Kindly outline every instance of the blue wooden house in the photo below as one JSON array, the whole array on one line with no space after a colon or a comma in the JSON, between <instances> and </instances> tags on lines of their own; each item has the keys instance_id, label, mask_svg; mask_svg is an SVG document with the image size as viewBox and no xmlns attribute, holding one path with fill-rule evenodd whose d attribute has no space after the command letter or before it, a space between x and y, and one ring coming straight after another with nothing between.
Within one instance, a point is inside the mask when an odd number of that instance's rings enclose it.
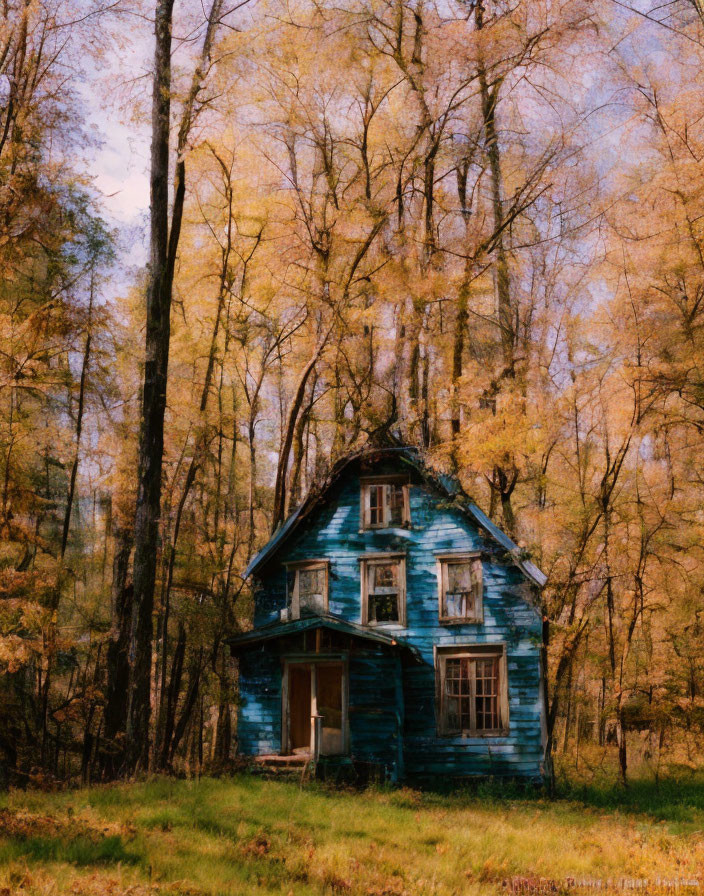
<instances>
[{"instance_id":1,"label":"blue wooden house","mask_svg":"<svg viewBox=\"0 0 704 896\"><path fill-rule=\"evenodd\" d=\"M337 463L324 486L306 499L250 563L245 575L254 577L254 628L229 640L239 664L240 707L238 725L239 754L274 764L291 762L344 763L379 771L391 780L486 775L542 777L545 746L539 591L546 578L450 478L432 474L412 448L366 449Z\"/></svg>"}]
</instances>

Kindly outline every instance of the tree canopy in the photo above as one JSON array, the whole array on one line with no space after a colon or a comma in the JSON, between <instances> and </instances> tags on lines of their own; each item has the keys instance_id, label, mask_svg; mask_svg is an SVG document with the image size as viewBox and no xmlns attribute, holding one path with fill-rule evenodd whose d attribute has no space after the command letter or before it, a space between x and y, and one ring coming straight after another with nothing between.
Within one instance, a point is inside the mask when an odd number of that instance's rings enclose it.
<instances>
[{"instance_id":1,"label":"tree canopy","mask_svg":"<svg viewBox=\"0 0 704 896\"><path fill-rule=\"evenodd\" d=\"M193 768L232 760L237 679L222 639L248 623L252 598L242 574L248 560L337 459L383 429L420 449L429 465L458 476L467 492L543 568L551 751L577 752L580 742L617 743L622 776L627 778L629 741L650 754L692 750L704 727L703 528L704 324L704 18L696 0L667 5L598 0L367 0L346 4L302 0L196 6L169 0L143 4L41 1L6 5L0 14L0 762L5 780L97 778L137 768ZM125 38L156 48L149 79L135 77L126 100L137 127L151 138L149 233L121 232L93 180L89 107L82 89ZM151 247L146 270L127 277L130 254Z\"/></svg>"}]
</instances>

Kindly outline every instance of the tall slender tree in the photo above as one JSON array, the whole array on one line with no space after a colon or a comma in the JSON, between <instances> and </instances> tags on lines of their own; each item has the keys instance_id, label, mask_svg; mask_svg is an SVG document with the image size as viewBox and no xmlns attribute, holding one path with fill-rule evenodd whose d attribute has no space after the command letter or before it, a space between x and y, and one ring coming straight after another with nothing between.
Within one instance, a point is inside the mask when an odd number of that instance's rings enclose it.
<instances>
[{"instance_id":1,"label":"tall slender tree","mask_svg":"<svg viewBox=\"0 0 704 896\"><path fill-rule=\"evenodd\" d=\"M155 582L158 562L164 437L164 418L166 409L173 286L186 190L186 154L190 135L198 109L197 101L209 65L223 0L213 0L206 22L201 53L183 104L177 137L172 206L169 221L169 168L171 141L172 39L174 0L157 0L155 11L155 47L152 85L150 191L150 257L146 299L146 332L135 529L133 634L134 658L131 674L127 723L128 767L133 770L148 766L150 735L152 644Z\"/></svg>"}]
</instances>

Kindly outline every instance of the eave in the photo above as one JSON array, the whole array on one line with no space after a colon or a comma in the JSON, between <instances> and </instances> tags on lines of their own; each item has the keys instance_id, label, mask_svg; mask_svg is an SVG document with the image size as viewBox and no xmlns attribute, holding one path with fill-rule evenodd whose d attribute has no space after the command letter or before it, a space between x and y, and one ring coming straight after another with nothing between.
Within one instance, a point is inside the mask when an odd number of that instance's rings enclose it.
<instances>
[{"instance_id":1,"label":"eave","mask_svg":"<svg viewBox=\"0 0 704 896\"><path fill-rule=\"evenodd\" d=\"M387 632L353 623L336 616L330 614L323 616L309 616L296 620L284 622L277 621L225 639L233 654L252 646L307 631L319 629L325 629L391 648L408 651L417 661L421 660L420 652L415 647Z\"/></svg>"}]
</instances>

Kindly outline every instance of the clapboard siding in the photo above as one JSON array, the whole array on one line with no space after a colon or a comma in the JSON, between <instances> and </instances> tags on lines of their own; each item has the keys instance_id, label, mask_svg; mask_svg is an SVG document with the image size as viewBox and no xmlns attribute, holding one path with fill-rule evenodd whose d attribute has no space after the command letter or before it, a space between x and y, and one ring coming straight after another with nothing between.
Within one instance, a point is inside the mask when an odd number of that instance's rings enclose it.
<instances>
[{"instance_id":1,"label":"clapboard siding","mask_svg":"<svg viewBox=\"0 0 704 896\"><path fill-rule=\"evenodd\" d=\"M402 686L400 661L398 656L379 651L373 655L355 655L350 658L349 708L350 752L355 759L381 766L387 770L388 777L395 780L402 777L402 743L403 731L402 700L398 700Z\"/></svg>"},{"instance_id":2,"label":"clapboard siding","mask_svg":"<svg viewBox=\"0 0 704 896\"><path fill-rule=\"evenodd\" d=\"M330 561L329 612L352 622L361 623L360 555L376 552L400 551L406 554L406 628L385 624L384 629L418 649L422 662L415 664L383 652L350 661L350 743L352 754L400 769L400 751L407 775L473 775L500 774L540 776L543 750L540 663L541 625L530 584L497 542L481 531L469 517L417 475L410 486L411 529L360 531L360 489L358 473L352 471L328 491L326 499L287 540L260 571L255 594L255 628L276 620L287 603L286 562L325 557ZM510 734L502 738L449 738L436 735L434 648L470 644L505 644L507 653ZM438 619L437 553L481 550L483 558L484 620L479 624L443 625ZM280 739L280 665L275 668L259 657L255 668L245 660L240 745L245 752ZM398 467L381 467L373 473L398 472Z\"/></svg>"},{"instance_id":3,"label":"clapboard siding","mask_svg":"<svg viewBox=\"0 0 704 896\"><path fill-rule=\"evenodd\" d=\"M246 652L240 659L239 674L240 708L238 715L237 738L239 753L247 756L278 753L281 747L281 688L282 680L281 661L277 655L258 649Z\"/></svg>"}]
</instances>

